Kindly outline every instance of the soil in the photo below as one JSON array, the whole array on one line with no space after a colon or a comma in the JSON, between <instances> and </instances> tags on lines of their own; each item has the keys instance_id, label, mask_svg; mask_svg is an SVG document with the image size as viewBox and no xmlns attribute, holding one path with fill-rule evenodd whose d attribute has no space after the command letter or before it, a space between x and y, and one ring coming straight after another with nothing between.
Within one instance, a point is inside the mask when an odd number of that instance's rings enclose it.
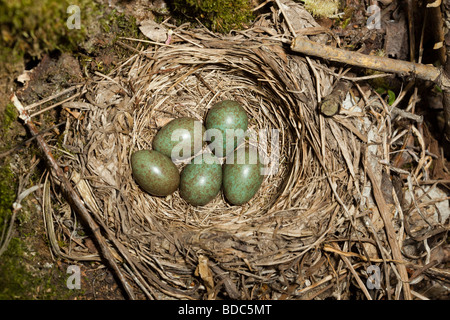
<instances>
[{"instance_id":1,"label":"soil","mask_svg":"<svg viewBox=\"0 0 450 320\"><path fill-rule=\"evenodd\" d=\"M28 57L15 62L7 61L0 62L0 117L2 124L0 144L0 165L11 169L13 176L10 181L10 187L17 193L42 182L46 169L39 152L33 141L24 143L30 137L20 120L13 121L6 126L8 105L11 92L16 91L23 104L30 104L86 80L86 70L93 72L100 67L105 70L115 65L125 53L112 45L115 35L112 31L90 36L90 45L97 48L94 52L46 53L42 58ZM22 203L23 208L19 211L14 223L13 239L8 249L1 258L0 267L0 299L73 299L78 300L107 299L116 300L125 298L112 273L101 262L75 262L55 257L50 248L43 217L40 193L36 192L27 197ZM407 27L404 12L397 6L392 5L397 1L382 1L388 3L381 8L385 19L398 21L397 25L386 29L373 29L368 32L365 27L367 19L366 2L347 0L344 15L339 18L322 18L317 20L324 27L330 29L336 39L340 39L340 47L369 53L384 52L394 58L407 59L408 54L403 48L395 45L407 39ZM449 165L442 153L440 124L435 121L442 116L442 104L439 99L439 92L434 91L435 100L427 99L418 104L419 113L429 116L432 130L425 129L427 144L431 146L430 152L440 158L430 179L449 179ZM165 8L164 1L150 1L131 0L129 1L110 1L112 7L127 14L134 14L137 21L154 17L160 9ZM66 117L74 116L55 108L35 118L40 130L44 130L65 121ZM68 267L74 264L80 268L81 281L80 289L70 289ZM45 133L45 140L55 144L61 136L62 130L56 128ZM24 85L17 81L18 76L32 67L36 68L30 81ZM95 247L86 236L83 240L89 252L97 252ZM396 82L379 85L398 89L400 82L398 78ZM108 1L103 1L104 6L108 6ZM388 38L395 33L395 39Z\"/></svg>"}]
</instances>

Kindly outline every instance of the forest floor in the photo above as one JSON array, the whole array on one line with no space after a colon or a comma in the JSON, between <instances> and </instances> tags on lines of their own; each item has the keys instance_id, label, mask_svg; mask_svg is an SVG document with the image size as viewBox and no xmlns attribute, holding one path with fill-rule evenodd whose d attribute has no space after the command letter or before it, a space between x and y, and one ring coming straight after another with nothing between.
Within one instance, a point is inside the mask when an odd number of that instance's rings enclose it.
<instances>
[{"instance_id":1,"label":"forest floor","mask_svg":"<svg viewBox=\"0 0 450 320\"><path fill-rule=\"evenodd\" d=\"M47 171L39 150L33 142L9 101L12 92L21 91L23 100L30 103L50 96L62 88L85 81L88 74L97 71L106 72L120 62L130 52L114 43L122 35L139 36L138 22L147 19L165 19L171 17L163 1L111 1L110 6L107 1L98 0L99 8L96 14L104 19L91 18L92 25L87 28L88 38L78 49L62 53L58 50L46 50L42 47L32 54L23 54L16 56L3 56L0 63L0 239L4 239L11 225L11 239L5 252L1 253L2 240L0 243L0 299L76 299L81 300L104 299L124 299L124 294L110 271L101 262L75 262L55 257L49 245L42 210L41 191L34 192L22 201L22 208L17 210L14 221L10 221L13 213L12 205L18 194L31 187L43 183ZM408 60L410 56L407 13L405 7L395 1L385 1L381 5L381 29L367 29L367 22L371 15L367 11L370 1L357 1L347 0L339 15L329 18L318 18L318 23L340 41L340 47L368 54L380 54L397 59ZM420 101L417 105L417 113L424 115L428 129L426 138L431 152L441 158L435 162L441 164L430 179L448 179L449 163L442 155L443 143L441 139L443 118L442 111L441 93L433 87L419 90ZM62 134L61 124L72 115L56 108L35 118L40 130L52 129L43 133L44 138L56 146L60 142ZM403 83L397 78L391 82L376 81L370 82L388 101L399 95ZM429 48L435 39L424 38L423 63L437 63L439 54ZM81 282L79 289L70 289L71 264L80 267ZM26 76L25 70L37 69L28 84L19 79ZM92 241L85 240L86 252L98 253ZM421 18L417 17L416 39L420 39Z\"/></svg>"}]
</instances>

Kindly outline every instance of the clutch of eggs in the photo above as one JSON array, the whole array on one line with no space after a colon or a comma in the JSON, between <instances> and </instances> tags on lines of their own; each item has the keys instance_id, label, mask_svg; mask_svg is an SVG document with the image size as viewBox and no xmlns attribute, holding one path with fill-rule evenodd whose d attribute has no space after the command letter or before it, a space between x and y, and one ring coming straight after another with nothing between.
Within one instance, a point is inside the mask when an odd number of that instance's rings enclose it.
<instances>
[{"instance_id":1,"label":"clutch of eggs","mask_svg":"<svg viewBox=\"0 0 450 320\"><path fill-rule=\"evenodd\" d=\"M141 150L133 153L131 159L131 166L134 179L143 190L154 196L166 196L171 194L179 188L180 196L191 205L202 206L212 201L219 193L222 187L226 200L233 205L243 205L252 199L262 185L261 162L257 158L257 150L246 147L235 149L243 139L248 126L248 117L242 106L235 101L226 100L217 103L208 111L204 125L196 119L185 117L174 119L159 130L152 143L153 150ZM180 174L173 161L186 159L194 157L184 168ZM205 140L212 142L209 146L214 145L213 154L205 152L197 155L202 149ZM227 141L227 130L236 133L232 136L234 141ZM222 157L229 152L222 167L218 158ZM214 144L215 138L222 137ZM215 132L215 136L208 133Z\"/></svg>"}]
</instances>

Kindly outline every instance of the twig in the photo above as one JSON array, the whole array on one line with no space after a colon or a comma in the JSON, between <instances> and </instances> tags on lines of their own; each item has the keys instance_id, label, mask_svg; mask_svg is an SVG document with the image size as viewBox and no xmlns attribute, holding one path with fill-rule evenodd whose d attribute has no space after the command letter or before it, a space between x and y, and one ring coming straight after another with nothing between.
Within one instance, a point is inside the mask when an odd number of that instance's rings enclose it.
<instances>
[{"instance_id":1,"label":"twig","mask_svg":"<svg viewBox=\"0 0 450 320\"><path fill-rule=\"evenodd\" d=\"M443 92L444 96L443 103L444 109L444 121L445 119L444 135L448 143L449 142L450 144L450 92L446 91ZM450 65L449 50L447 50L447 56L446 63L444 67L444 74L449 77L450 77Z\"/></svg>"},{"instance_id":2,"label":"twig","mask_svg":"<svg viewBox=\"0 0 450 320\"><path fill-rule=\"evenodd\" d=\"M172 45L163 43L147 40L133 38L125 37L119 37L119 39L121 39L133 41L147 43L155 45L163 46L168 47L175 47Z\"/></svg>"},{"instance_id":3,"label":"twig","mask_svg":"<svg viewBox=\"0 0 450 320\"><path fill-rule=\"evenodd\" d=\"M78 261L102 261L98 254L92 254L84 256L78 256L64 253L60 249L55 232L54 228L52 215L51 208L50 189L50 185L48 181L49 172L47 171L45 178L43 190L42 213L43 211L44 224L46 227L46 232L51 246L55 254L65 259L73 260Z\"/></svg>"},{"instance_id":4,"label":"twig","mask_svg":"<svg viewBox=\"0 0 450 320\"><path fill-rule=\"evenodd\" d=\"M415 185L421 185L438 184L450 184L450 179L443 179L441 180L425 180L412 183Z\"/></svg>"},{"instance_id":5,"label":"twig","mask_svg":"<svg viewBox=\"0 0 450 320\"><path fill-rule=\"evenodd\" d=\"M325 97L320 106L320 110L324 115L328 116L332 116L338 113L341 105L345 98L350 88L350 81L340 80L333 90L332 93Z\"/></svg>"},{"instance_id":6,"label":"twig","mask_svg":"<svg viewBox=\"0 0 450 320\"><path fill-rule=\"evenodd\" d=\"M65 99L50 106L36 112L30 115L30 118L36 117L36 116L41 114L67 102L87 92L88 91L83 90L83 91L77 93Z\"/></svg>"},{"instance_id":7,"label":"twig","mask_svg":"<svg viewBox=\"0 0 450 320\"><path fill-rule=\"evenodd\" d=\"M371 169L370 165L365 165L366 171L373 188L373 194L381 216L384 223L386 233L388 241L392 251L393 259L400 261L402 260L402 256L397 240L395 236L395 231L393 227L391 219L388 212L387 205L382 192L380 188L380 182ZM406 268L404 264L398 264L398 268L403 286L404 292L404 298L407 300L411 300L411 295L410 288L408 282L408 274ZM366 158L365 152L363 152L364 161L366 161L365 156Z\"/></svg>"},{"instance_id":8,"label":"twig","mask_svg":"<svg viewBox=\"0 0 450 320\"><path fill-rule=\"evenodd\" d=\"M415 291L411 290L411 294L418 298L422 300L430 300L430 299Z\"/></svg>"},{"instance_id":9,"label":"twig","mask_svg":"<svg viewBox=\"0 0 450 320\"><path fill-rule=\"evenodd\" d=\"M216 92L204 79L199 73L196 73L194 74L201 83L210 90L213 95L217 94L216 93Z\"/></svg>"},{"instance_id":10,"label":"twig","mask_svg":"<svg viewBox=\"0 0 450 320\"><path fill-rule=\"evenodd\" d=\"M334 248L331 246L326 244L323 248L324 251L336 253L343 256L348 257L356 257L364 261L369 262L368 258L362 255L352 252L345 252L338 249ZM380 263L385 261L390 262L402 263L406 263L405 261L401 261L390 259L385 259L387 260L375 258L370 258L370 262Z\"/></svg>"},{"instance_id":11,"label":"twig","mask_svg":"<svg viewBox=\"0 0 450 320\"><path fill-rule=\"evenodd\" d=\"M24 107L14 93L10 99L19 112L19 116L23 121L33 136L35 136L39 147L44 155L47 164L53 177L61 182L61 189L66 199L72 207L86 224L93 234L103 256L107 262L114 271L130 299L134 299L134 294L131 288L123 274L119 268L104 237L101 235L99 226L91 217L83 202L73 188L69 181L53 156L48 145L38 131Z\"/></svg>"},{"instance_id":12,"label":"twig","mask_svg":"<svg viewBox=\"0 0 450 320\"><path fill-rule=\"evenodd\" d=\"M350 262L345 255L340 255L340 257L344 262L347 266L350 271L355 278L358 284L368 300L372 300L372 298L365 285L362 281L358 274ZM336 247L337 247L337 244L335 243L331 244ZM337 250L334 252L338 252L341 250ZM331 248L331 246L328 246L328 248Z\"/></svg>"},{"instance_id":13,"label":"twig","mask_svg":"<svg viewBox=\"0 0 450 320\"><path fill-rule=\"evenodd\" d=\"M407 13L408 21L409 41L409 45L410 61L415 61L415 45L414 18L414 3L417 1L407 0Z\"/></svg>"},{"instance_id":14,"label":"twig","mask_svg":"<svg viewBox=\"0 0 450 320\"><path fill-rule=\"evenodd\" d=\"M18 211L22 208L21 203L21 201L33 192L42 187L42 185L36 185L24 191L19 194L16 200L13 204L13 210L12 215L10 219L10 223L5 237L3 233L0 242L0 256L5 252L12 238L12 234L14 229L13 227L15 222L15 218L17 214Z\"/></svg>"},{"instance_id":15,"label":"twig","mask_svg":"<svg viewBox=\"0 0 450 320\"><path fill-rule=\"evenodd\" d=\"M157 60L154 58L149 54L138 50L131 46L120 41L116 41L116 43L124 48L136 53L139 55L143 56L151 60Z\"/></svg>"},{"instance_id":16,"label":"twig","mask_svg":"<svg viewBox=\"0 0 450 320\"><path fill-rule=\"evenodd\" d=\"M424 80L432 81L439 85L444 90L450 91L450 80L448 76L442 72L442 70L433 66L399 60L376 56L367 55L356 52L353 52L317 43L303 36L299 36L294 39L291 44L291 49L296 52L323 58L332 61L349 64L355 66L387 72L393 72L402 75L411 75Z\"/></svg>"},{"instance_id":17,"label":"twig","mask_svg":"<svg viewBox=\"0 0 450 320\"><path fill-rule=\"evenodd\" d=\"M346 80L355 81L353 82L360 81L364 81L378 78L387 77L392 77L392 73L384 73L380 74L376 74L365 76L354 77L346 76L342 76L341 79ZM335 73L334 75L336 75Z\"/></svg>"},{"instance_id":18,"label":"twig","mask_svg":"<svg viewBox=\"0 0 450 320\"><path fill-rule=\"evenodd\" d=\"M253 12L258 10L265 6L267 4L273 1L271 0L267 0L265 1L256 7L252 9Z\"/></svg>"},{"instance_id":19,"label":"twig","mask_svg":"<svg viewBox=\"0 0 450 320\"><path fill-rule=\"evenodd\" d=\"M446 48L444 44L445 40L444 28L443 23L444 25L444 20L441 9L441 5L433 6L427 5L427 14L428 10L431 17L430 21L431 27L431 31L434 35L435 40L436 42L433 49L437 49L438 51L439 59L442 65L444 65L446 61Z\"/></svg>"},{"instance_id":20,"label":"twig","mask_svg":"<svg viewBox=\"0 0 450 320\"><path fill-rule=\"evenodd\" d=\"M300 296L304 295L309 291L318 287L331 280L335 279L335 274L331 275L331 274L325 277L317 282L312 284L311 285L299 290L295 292L295 295ZM341 277L346 275L347 273L347 269L343 269L338 272L338 276ZM359 267L362 263L358 263L353 266L355 269Z\"/></svg>"},{"instance_id":21,"label":"twig","mask_svg":"<svg viewBox=\"0 0 450 320\"><path fill-rule=\"evenodd\" d=\"M64 90L56 94L41 100L35 103L29 105L23 108L27 111L45 103L49 101L51 101L74 90L82 87L84 85L82 84L78 85L77 85Z\"/></svg>"},{"instance_id":22,"label":"twig","mask_svg":"<svg viewBox=\"0 0 450 320\"><path fill-rule=\"evenodd\" d=\"M417 115L407 111L398 108L394 106L393 108L391 105L390 109L391 113L402 117L405 118L413 120L419 123L421 123L423 122L423 118L421 115Z\"/></svg>"}]
</instances>

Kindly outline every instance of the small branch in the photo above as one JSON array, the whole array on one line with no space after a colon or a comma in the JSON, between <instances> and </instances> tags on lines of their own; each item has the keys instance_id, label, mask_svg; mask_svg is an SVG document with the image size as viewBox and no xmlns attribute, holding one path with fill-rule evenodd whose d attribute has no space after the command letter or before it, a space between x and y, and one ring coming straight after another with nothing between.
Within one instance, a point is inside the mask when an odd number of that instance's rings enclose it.
<instances>
[{"instance_id":1,"label":"small branch","mask_svg":"<svg viewBox=\"0 0 450 320\"><path fill-rule=\"evenodd\" d=\"M337 84L333 90L329 95L325 97L320 106L320 112L326 116L332 116L338 113L341 105L345 98L350 88L350 81L340 80Z\"/></svg>"},{"instance_id":2,"label":"small branch","mask_svg":"<svg viewBox=\"0 0 450 320\"><path fill-rule=\"evenodd\" d=\"M373 192L374 198L383 221L385 228L387 238L389 244L391 248L393 258L398 261L402 261L402 254L398 242L397 242L395 230L393 226L388 207L382 192L380 188L381 183L372 170L370 166L363 164L366 169L367 175L372 185ZM404 299L411 300L411 296L410 287L408 283L408 274L405 265L397 262L397 265L401 279L403 288ZM365 153L363 150L362 154L365 158ZM361 159L365 162L366 162L366 159Z\"/></svg>"},{"instance_id":3,"label":"small branch","mask_svg":"<svg viewBox=\"0 0 450 320\"><path fill-rule=\"evenodd\" d=\"M353 267L348 258L344 255L340 255L340 257L344 262L345 263L357 282L363 292L368 300L373 300L365 285L362 281L358 274ZM334 252L338 253L341 252L338 248ZM335 247L338 247L336 243L331 244ZM330 246L328 246L328 248L333 248Z\"/></svg>"},{"instance_id":4,"label":"small branch","mask_svg":"<svg viewBox=\"0 0 450 320\"><path fill-rule=\"evenodd\" d=\"M13 209L12 214L10 219L10 223L7 231L6 232L6 237L4 233L3 233L1 238L0 239L0 256L5 252L8 247L11 240L14 228L15 219L18 211L22 208L21 203L21 201L33 192L42 187L42 185L36 185L24 191L19 194L16 200L13 204Z\"/></svg>"},{"instance_id":5,"label":"small branch","mask_svg":"<svg viewBox=\"0 0 450 320\"><path fill-rule=\"evenodd\" d=\"M450 91L450 80L440 69L433 66L382 57L367 55L356 52L353 52L317 43L303 36L299 36L294 39L291 44L291 49L296 52L314 56L333 61L370 69L387 72L391 72L406 76L407 75L415 76L423 80L429 80L441 86L442 90Z\"/></svg>"},{"instance_id":6,"label":"small branch","mask_svg":"<svg viewBox=\"0 0 450 320\"><path fill-rule=\"evenodd\" d=\"M372 69L380 71L396 73L403 76L414 76L420 79L434 82L444 91L444 112L445 124L444 135L447 142L450 143L450 63L448 58L444 68L437 68L433 66L382 57L366 55L357 52L353 52L320 44L310 40L306 37L302 36L298 36L291 42L291 48L293 51L322 58L328 60L364 68ZM398 114L411 118L409 114ZM417 118L416 121L422 120ZM397 110L393 111L398 113Z\"/></svg>"},{"instance_id":7,"label":"small branch","mask_svg":"<svg viewBox=\"0 0 450 320\"><path fill-rule=\"evenodd\" d=\"M366 262L380 263L385 262L390 262L401 263L405 264L407 262L403 261L400 261L392 259L386 259L370 258L370 260L366 257L362 255L352 252L345 252L335 248L330 245L326 244L323 246L323 250L327 252L331 252L336 253L342 256L349 257L355 257L360 259Z\"/></svg>"},{"instance_id":8,"label":"small branch","mask_svg":"<svg viewBox=\"0 0 450 320\"><path fill-rule=\"evenodd\" d=\"M41 100L35 103L29 105L24 108L27 111L32 109L47 102L51 101L74 90L78 89L84 86L82 85L84 84L80 84L66 89L56 94Z\"/></svg>"},{"instance_id":9,"label":"small branch","mask_svg":"<svg viewBox=\"0 0 450 320\"><path fill-rule=\"evenodd\" d=\"M47 164L53 177L61 182L61 189L66 199L71 206L86 224L93 234L103 256L107 262L114 271L119 280L123 286L130 299L134 299L134 294L130 286L118 266L104 237L101 235L99 226L93 219L84 205L84 204L76 192L53 156L49 147L42 136L38 131L24 107L14 93L10 99L19 112L19 116L23 121L33 136L36 138L38 145L44 156Z\"/></svg>"},{"instance_id":10,"label":"small branch","mask_svg":"<svg viewBox=\"0 0 450 320\"><path fill-rule=\"evenodd\" d=\"M395 107L391 107L391 113L402 117L405 118L413 120L419 123L421 123L423 122L423 118L422 116L411 113L402 109L400 109L394 106Z\"/></svg>"}]
</instances>

